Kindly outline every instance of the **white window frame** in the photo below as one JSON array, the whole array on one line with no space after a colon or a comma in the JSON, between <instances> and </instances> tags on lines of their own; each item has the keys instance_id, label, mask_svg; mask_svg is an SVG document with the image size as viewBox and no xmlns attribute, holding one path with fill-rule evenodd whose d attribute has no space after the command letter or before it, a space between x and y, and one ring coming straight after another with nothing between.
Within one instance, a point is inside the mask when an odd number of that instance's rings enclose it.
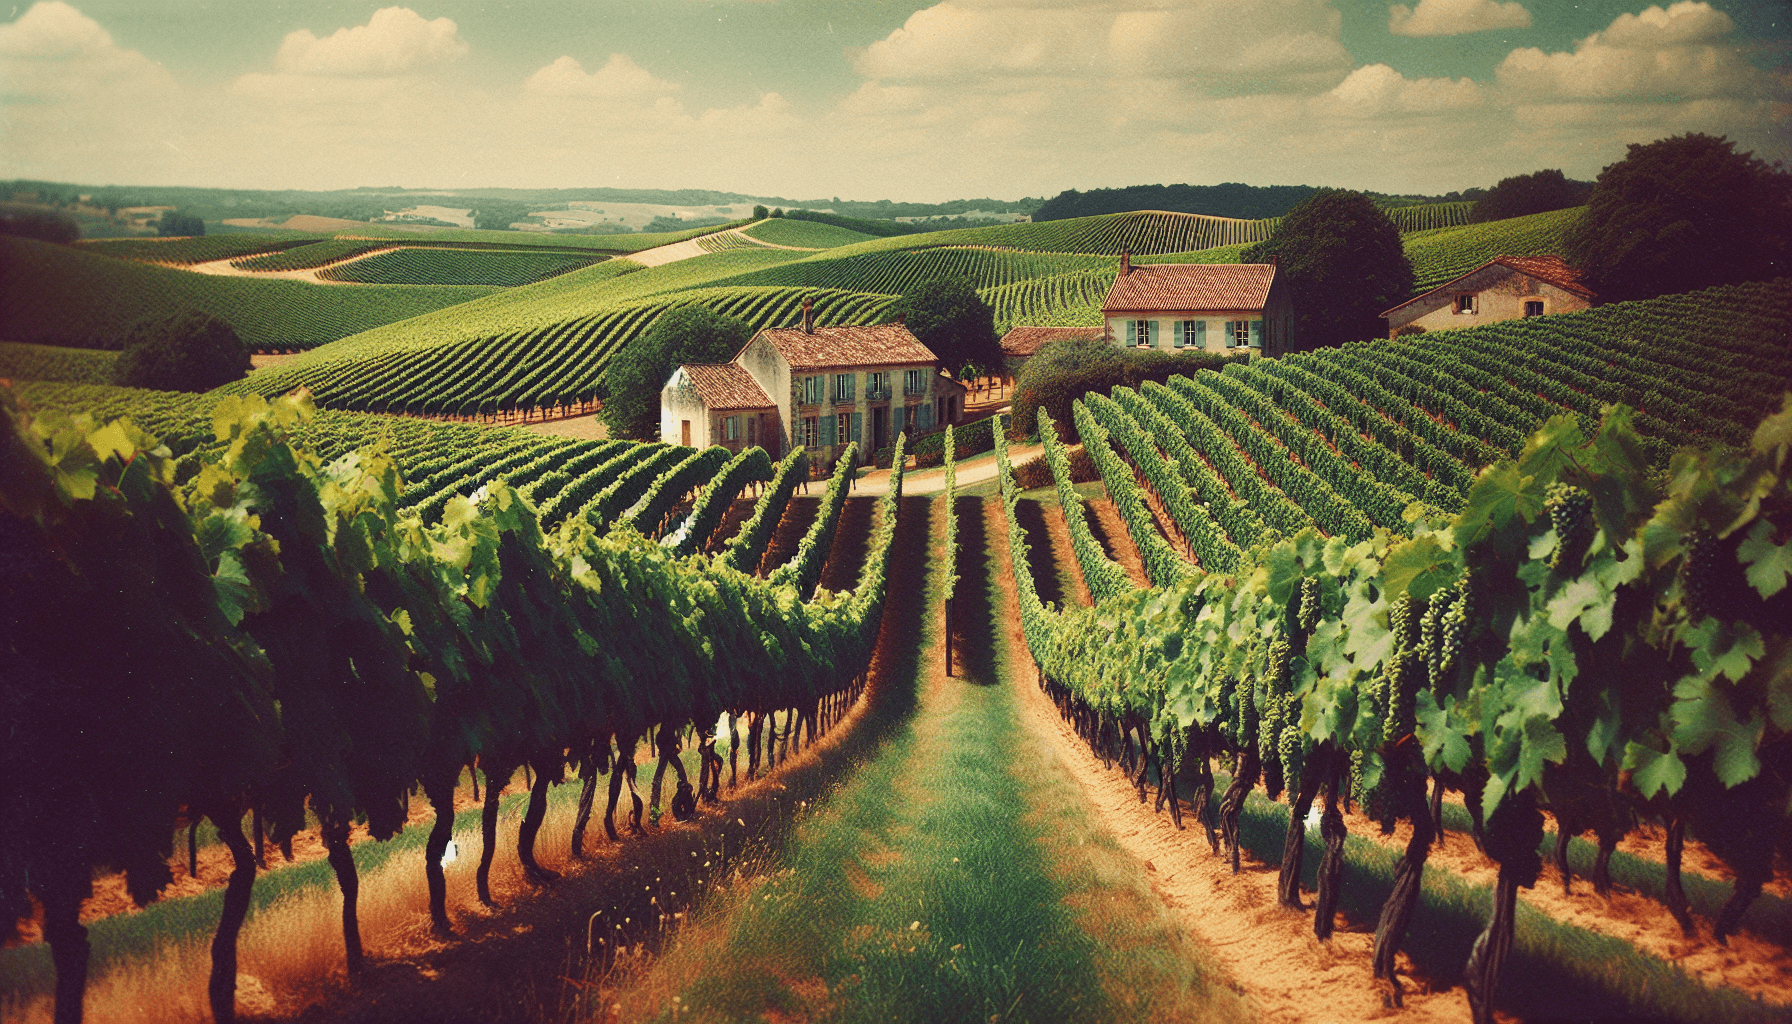
<instances>
[{"instance_id":1,"label":"white window frame","mask_svg":"<svg viewBox=\"0 0 1792 1024\"><path fill-rule=\"evenodd\" d=\"M835 402L850 402L854 400L855 373L834 374L834 389L833 398Z\"/></svg>"},{"instance_id":2,"label":"white window frame","mask_svg":"<svg viewBox=\"0 0 1792 1024\"><path fill-rule=\"evenodd\" d=\"M1134 321L1135 347L1142 348L1151 348L1150 329L1151 321L1142 319Z\"/></svg>"},{"instance_id":3,"label":"white window frame","mask_svg":"<svg viewBox=\"0 0 1792 1024\"><path fill-rule=\"evenodd\" d=\"M1249 348L1249 319L1231 321L1232 329L1228 347L1235 348Z\"/></svg>"},{"instance_id":4,"label":"white window frame","mask_svg":"<svg viewBox=\"0 0 1792 1024\"><path fill-rule=\"evenodd\" d=\"M875 371L867 373L867 390L868 398L874 395L880 395L887 399L888 386L886 380L887 373L883 371Z\"/></svg>"},{"instance_id":5,"label":"white window frame","mask_svg":"<svg viewBox=\"0 0 1792 1024\"><path fill-rule=\"evenodd\" d=\"M803 377L802 398L804 405L820 405L824 398L826 378L820 375Z\"/></svg>"},{"instance_id":6,"label":"white window frame","mask_svg":"<svg viewBox=\"0 0 1792 1024\"><path fill-rule=\"evenodd\" d=\"M848 412L836 413L836 445L842 447L851 442L851 429L852 413Z\"/></svg>"},{"instance_id":7,"label":"white window frame","mask_svg":"<svg viewBox=\"0 0 1792 1024\"><path fill-rule=\"evenodd\" d=\"M813 448L818 447L819 435L819 416L808 416L801 419L800 441L803 448Z\"/></svg>"},{"instance_id":8,"label":"white window frame","mask_svg":"<svg viewBox=\"0 0 1792 1024\"><path fill-rule=\"evenodd\" d=\"M905 371L904 396L917 396L924 395L926 390L926 370L910 369Z\"/></svg>"}]
</instances>

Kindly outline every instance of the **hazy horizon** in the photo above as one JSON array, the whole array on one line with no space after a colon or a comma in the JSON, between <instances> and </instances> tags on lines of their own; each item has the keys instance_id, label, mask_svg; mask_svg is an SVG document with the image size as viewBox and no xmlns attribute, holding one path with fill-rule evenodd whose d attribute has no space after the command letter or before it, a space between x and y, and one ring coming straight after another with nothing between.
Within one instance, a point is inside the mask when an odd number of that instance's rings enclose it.
<instances>
[{"instance_id":1,"label":"hazy horizon","mask_svg":"<svg viewBox=\"0 0 1792 1024\"><path fill-rule=\"evenodd\" d=\"M952 0L932 5L816 0L501 5L465 0L382 7L378 3L249 1L217 6L173 0L54 0L15 7L0 28L0 176L75 183L323 191L363 187L704 189L757 196L914 202L1058 195L1059 191L1161 183L1306 184L1437 195L1548 167L1590 180L1634 143L1695 130L1724 135L1769 160L1792 160L1792 40L1786 4L1685 0L1665 7L1613 0L1571 5L1530 0L1419 0L1410 6L1352 0Z\"/></svg>"}]
</instances>

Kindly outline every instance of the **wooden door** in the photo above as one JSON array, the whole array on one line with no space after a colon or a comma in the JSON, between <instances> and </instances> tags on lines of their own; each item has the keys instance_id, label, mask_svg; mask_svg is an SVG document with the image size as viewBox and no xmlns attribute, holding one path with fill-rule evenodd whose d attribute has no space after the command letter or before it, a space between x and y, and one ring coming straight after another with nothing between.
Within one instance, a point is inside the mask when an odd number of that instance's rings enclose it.
<instances>
[{"instance_id":1,"label":"wooden door","mask_svg":"<svg viewBox=\"0 0 1792 1024\"><path fill-rule=\"evenodd\" d=\"M687 419L681 421L681 444L684 446L692 446L691 425L691 421Z\"/></svg>"}]
</instances>

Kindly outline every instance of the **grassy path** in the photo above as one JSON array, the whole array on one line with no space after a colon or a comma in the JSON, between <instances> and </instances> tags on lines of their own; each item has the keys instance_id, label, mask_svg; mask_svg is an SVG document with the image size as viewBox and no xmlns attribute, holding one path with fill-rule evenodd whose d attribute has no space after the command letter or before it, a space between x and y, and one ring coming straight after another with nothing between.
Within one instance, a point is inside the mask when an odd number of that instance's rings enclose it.
<instances>
[{"instance_id":1,"label":"grassy path","mask_svg":"<svg viewBox=\"0 0 1792 1024\"><path fill-rule=\"evenodd\" d=\"M1019 723L995 558L977 499L962 499L955 677L945 676L941 632L947 565L936 551L925 579L892 582L926 589L918 656L909 679L917 709L797 830L781 857L750 877L730 878L652 967L613 974L590 1019L906 1021L1100 1021L1138 1019L1238 1020L1243 1008L1231 989L1211 984L1201 956L1153 897L1141 866L1091 827L1078 792ZM935 544L943 527L944 501L935 501Z\"/></svg>"}]
</instances>

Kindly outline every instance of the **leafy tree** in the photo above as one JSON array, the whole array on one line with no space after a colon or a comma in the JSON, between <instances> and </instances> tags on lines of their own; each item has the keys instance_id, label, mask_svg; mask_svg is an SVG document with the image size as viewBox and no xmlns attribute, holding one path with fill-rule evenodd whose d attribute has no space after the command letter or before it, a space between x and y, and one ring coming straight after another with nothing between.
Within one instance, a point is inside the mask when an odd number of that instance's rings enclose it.
<instances>
[{"instance_id":1,"label":"leafy tree","mask_svg":"<svg viewBox=\"0 0 1792 1024\"><path fill-rule=\"evenodd\" d=\"M1792 175L1746 153L1737 153L1728 139L1695 133L1629 147L1628 156L1601 172L1584 215L1566 240L1566 257L1604 301L1639 299L1786 274L1788 264L1788 238L1792 236Z\"/></svg>"},{"instance_id":2,"label":"leafy tree","mask_svg":"<svg viewBox=\"0 0 1792 1024\"><path fill-rule=\"evenodd\" d=\"M114 371L114 381L120 385L174 391L205 391L245 376L251 367L250 354L230 324L199 311L192 311L137 324L127 335Z\"/></svg>"},{"instance_id":3,"label":"leafy tree","mask_svg":"<svg viewBox=\"0 0 1792 1024\"><path fill-rule=\"evenodd\" d=\"M158 223L157 229L158 235L165 237L178 237L203 236L205 232L203 219L196 215L182 213L178 211L171 210L163 213Z\"/></svg>"},{"instance_id":4,"label":"leafy tree","mask_svg":"<svg viewBox=\"0 0 1792 1024\"><path fill-rule=\"evenodd\" d=\"M754 205L752 212L752 216L754 220L763 220L768 218L770 214L768 208L763 205Z\"/></svg>"},{"instance_id":5,"label":"leafy tree","mask_svg":"<svg viewBox=\"0 0 1792 1024\"><path fill-rule=\"evenodd\" d=\"M32 238L43 241L62 244L71 243L79 238L80 230L76 221L66 213L22 205L0 204L0 235L9 235Z\"/></svg>"},{"instance_id":6,"label":"leafy tree","mask_svg":"<svg viewBox=\"0 0 1792 1024\"><path fill-rule=\"evenodd\" d=\"M1245 249L1240 260L1245 263L1279 262L1280 272L1291 292L1295 342L1303 350L1381 336L1386 331L1380 313L1408 299L1413 285L1413 273L1397 230L1387 214L1362 193L1326 189L1288 212L1271 238Z\"/></svg>"},{"instance_id":7,"label":"leafy tree","mask_svg":"<svg viewBox=\"0 0 1792 1024\"><path fill-rule=\"evenodd\" d=\"M648 330L616 355L604 373L608 394L601 414L612 438L653 439L658 437L661 390L676 366L688 363L719 363L729 361L752 338L753 330L747 323L701 306L680 306L661 315Z\"/></svg>"},{"instance_id":8,"label":"leafy tree","mask_svg":"<svg viewBox=\"0 0 1792 1024\"><path fill-rule=\"evenodd\" d=\"M1471 224L1499 220L1579 206L1586 202L1593 187L1592 183L1567 179L1560 169L1505 178L1476 202L1469 216Z\"/></svg>"},{"instance_id":9,"label":"leafy tree","mask_svg":"<svg viewBox=\"0 0 1792 1024\"><path fill-rule=\"evenodd\" d=\"M956 372L970 364L985 367L1001 366L1002 353L994 325L994 313L965 278L956 277L931 280L904 294L890 312L903 316L909 330L950 369Z\"/></svg>"}]
</instances>

